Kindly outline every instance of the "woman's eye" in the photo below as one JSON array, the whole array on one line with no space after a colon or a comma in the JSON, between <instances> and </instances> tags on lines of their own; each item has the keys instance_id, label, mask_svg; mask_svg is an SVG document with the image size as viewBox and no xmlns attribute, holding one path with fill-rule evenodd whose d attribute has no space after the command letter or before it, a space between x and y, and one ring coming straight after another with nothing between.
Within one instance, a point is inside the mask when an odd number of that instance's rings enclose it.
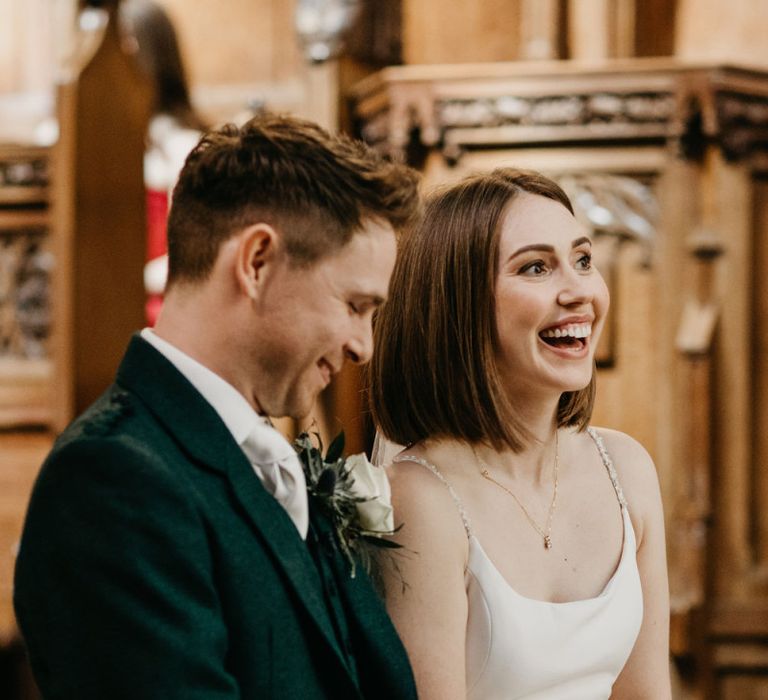
<instances>
[{"instance_id":1,"label":"woman's eye","mask_svg":"<svg viewBox=\"0 0 768 700\"><path fill-rule=\"evenodd\" d=\"M592 258L591 254L585 253L577 259L577 269L582 270L587 270L591 269L592 265Z\"/></svg>"},{"instance_id":2,"label":"woman's eye","mask_svg":"<svg viewBox=\"0 0 768 700\"><path fill-rule=\"evenodd\" d=\"M542 261L534 261L527 264L520 268L519 273L524 275L535 276L543 274L546 272L546 264Z\"/></svg>"},{"instance_id":3,"label":"woman's eye","mask_svg":"<svg viewBox=\"0 0 768 700\"><path fill-rule=\"evenodd\" d=\"M348 307L351 313L358 314L359 312L359 308L355 302L348 302Z\"/></svg>"}]
</instances>

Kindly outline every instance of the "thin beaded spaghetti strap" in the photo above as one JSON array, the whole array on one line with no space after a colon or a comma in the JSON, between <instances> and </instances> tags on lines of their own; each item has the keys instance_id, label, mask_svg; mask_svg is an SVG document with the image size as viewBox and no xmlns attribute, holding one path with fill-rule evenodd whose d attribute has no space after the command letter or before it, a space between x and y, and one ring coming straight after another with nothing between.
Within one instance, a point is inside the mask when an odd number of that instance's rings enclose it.
<instances>
[{"instance_id":1,"label":"thin beaded spaghetti strap","mask_svg":"<svg viewBox=\"0 0 768 700\"><path fill-rule=\"evenodd\" d=\"M434 474L447 488L456 505L463 523L468 538L472 538L472 533L469 519L463 506L462 502L449 482L435 466L422 458L410 455L404 455L393 458L393 462L403 462L407 461L416 463L426 468Z\"/></svg>"},{"instance_id":2,"label":"thin beaded spaghetti strap","mask_svg":"<svg viewBox=\"0 0 768 700\"><path fill-rule=\"evenodd\" d=\"M602 438L593 427L588 427L587 431L595 443L604 465L608 472L609 476L617 495L620 504L624 509L628 506L621 486L612 460L605 446Z\"/></svg>"}]
</instances>

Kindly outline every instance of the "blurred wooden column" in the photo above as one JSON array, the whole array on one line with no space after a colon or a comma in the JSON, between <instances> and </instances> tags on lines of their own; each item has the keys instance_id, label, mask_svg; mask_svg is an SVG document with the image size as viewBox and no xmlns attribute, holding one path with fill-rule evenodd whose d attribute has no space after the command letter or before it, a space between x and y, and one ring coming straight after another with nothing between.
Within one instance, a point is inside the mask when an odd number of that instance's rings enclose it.
<instances>
[{"instance_id":1,"label":"blurred wooden column","mask_svg":"<svg viewBox=\"0 0 768 700\"><path fill-rule=\"evenodd\" d=\"M480 2L446 2L442 0L402 0L402 28L403 62L407 64L425 64L516 60L520 54L518 29L521 23L521 3L507 0L484 0Z\"/></svg>"},{"instance_id":2,"label":"blurred wooden column","mask_svg":"<svg viewBox=\"0 0 768 700\"><path fill-rule=\"evenodd\" d=\"M677 10L677 30L675 40L675 54L682 58L693 60L718 61L765 67L768 63L764 37L768 31L768 3L751 0L674 0Z\"/></svg>"},{"instance_id":3,"label":"blurred wooden column","mask_svg":"<svg viewBox=\"0 0 768 700\"><path fill-rule=\"evenodd\" d=\"M53 283L54 320L52 347L55 372L55 427L59 429L97 397L112 380L131 333L144 326L143 268L146 246L145 192L143 178L143 155L151 102L151 88L122 47L117 20L119 0L106 0L101 3L106 23L102 30L93 29L91 39L96 45L88 56L80 56L58 89L58 115L60 137L53 156L53 249L56 261ZM87 9L95 22L99 11Z\"/></svg>"},{"instance_id":4,"label":"blurred wooden column","mask_svg":"<svg viewBox=\"0 0 768 700\"><path fill-rule=\"evenodd\" d=\"M310 65L307 69L306 81L307 111L308 117L330 132L336 132L339 125L339 64L336 58L323 63Z\"/></svg>"},{"instance_id":5,"label":"blurred wooden column","mask_svg":"<svg viewBox=\"0 0 768 700\"><path fill-rule=\"evenodd\" d=\"M712 544L710 533L713 512L712 495L714 408L714 341L719 308L715 276L724 245L719 235L712 189L713 177L712 149L702 161L679 159L672 165L662 189L665 236L658 257L666 302L662 321L662 343L674 348L674 352L661 356L661 385L667 390L661 400L669 410L660 412L658 428L667 462L679 467L667 471L664 490L670 575L671 617L670 644L673 657L680 662L679 682L686 690L686 697L702 697L705 691L708 648L706 644L706 619L709 593L708 574Z\"/></svg>"},{"instance_id":6,"label":"blurred wooden column","mask_svg":"<svg viewBox=\"0 0 768 700\"><path fill-rule=\"evenodd\" d=\"M520 60L538 60L563 58L560 39L561 17L559 0L522 0L522 14L520 28Z\"/></svg>"},{"instance_id":7,"label":"blurred wooden column","mask_svg":"<svg viewBox=\"0 0 768 700\"><path fill-rule=\"evenodd\" d=\"M636 0L570 0L568 7L568 17L570 58L578 60L591 61L613 58L631 57L635 55L635 32Z\"/></svg>"}]
</instances>

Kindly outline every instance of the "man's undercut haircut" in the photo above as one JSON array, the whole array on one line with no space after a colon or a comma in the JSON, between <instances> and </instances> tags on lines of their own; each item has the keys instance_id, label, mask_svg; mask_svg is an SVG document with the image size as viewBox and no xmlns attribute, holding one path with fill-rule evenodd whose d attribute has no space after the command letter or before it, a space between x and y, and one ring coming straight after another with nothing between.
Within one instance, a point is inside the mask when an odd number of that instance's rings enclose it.
<instances>
[{"instance_id":1,"label":"man's undercut haircut","mask_svg":"<svg viewBox=\"0 0 768 700\"><path fill-rule=\"evenodd\" d=\"M535 172L499 168L491 173L472 176L431 196L420 223L403 239L391 282L389 299L378 312L374 332L374 351L369 370L371 407L375 423L388 439L407 446L428 438L452 438L473 443L484 442L496 448L519 451L533 439L518 419L514 399L506 394L496 357L499 344L495 319L495 296L501 229L505 213L511 211L514 216L515 199L522 193L539 195L559 202L573 213L569 198L556 183ZM585 429L591 416L595 387L594 373L588 387L561 395L557 416L558 425Z\"/></svg>"},{"instance_id":2,"label":"man's undercut haircut","mask_svg":"<svg viewBox=\"0 0 768 700\"><path fill-rule=\"evenodd\" d=\"M174 191L168 225L169 285L179 281L191 282L204 280L211 271L222 243L243 228L258 223L270 224L279 233L281 243L295 265L307 265L341 248L361 227L366 219L378 219L399 230L415 217L419 208L418 174L410 168L387 160L362 143L343 136L332 136L315 124L294 118L265 114L252 119L240 127L230 124L206 134L187 158Z\"/></svg>"}]
</instances>

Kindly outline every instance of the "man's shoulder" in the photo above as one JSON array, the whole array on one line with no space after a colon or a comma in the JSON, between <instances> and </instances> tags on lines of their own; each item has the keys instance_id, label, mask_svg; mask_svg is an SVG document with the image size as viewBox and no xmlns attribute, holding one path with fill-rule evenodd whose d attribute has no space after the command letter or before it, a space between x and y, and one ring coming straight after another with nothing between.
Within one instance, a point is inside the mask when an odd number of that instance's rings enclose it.
<instances>
[{"instance_id":1,"label":"man's shoulder","mask_svg":"<svg viewBox=\"0 0 768 700\"><path fill-rule=\"evenodd\" d=\"M63 486L60 477L66 475L67 480L80 481L80 477L92 476L95 469L103 479L121 474L128 478L133 473L147 477L150 470L160 476L170 458L178 460L178 454L173 441L149 410L135 394L113 384L87 409L70 424L57 439L41 468L38 484L55 481L58 487Z\"/></svg>"},{"instance_id":2,"label":"man's shoulder","mask_svg":"<svg viewBox=\"0 0 768 700\"><path fill-rule=\"evenodd\" d=\"M51 454L55 455L59 453L71 450L74 446L86 443L98 443L106 445L112 442L119 444L127 437L147 429L154 421L146 408L131 392L113 384L88 408L74 420L62 433L56 441Z\"/></svg>"}]
</instances>

